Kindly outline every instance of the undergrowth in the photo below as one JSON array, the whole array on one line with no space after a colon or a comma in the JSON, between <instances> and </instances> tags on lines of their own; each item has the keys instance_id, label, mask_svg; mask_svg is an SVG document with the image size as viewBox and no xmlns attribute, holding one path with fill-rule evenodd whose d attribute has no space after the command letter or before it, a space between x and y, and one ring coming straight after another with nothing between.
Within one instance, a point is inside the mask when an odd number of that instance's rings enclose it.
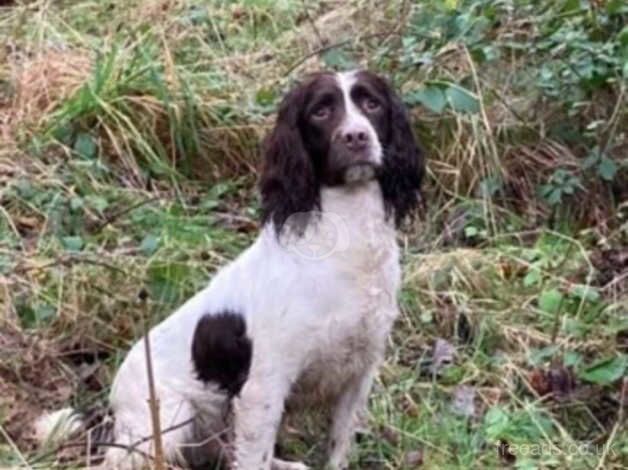
<instances>
[{"instance_id":1,"label":"undergrowth","mask_svg":"<svg viewBox=\"0 0 628 470\"><path fill-rule=\"evenodd\" d=\"M617 469L628 466L626 415L628 384L628 189L626 79L628 75L628 9L622 1L431 0L422 2L254 0L54 1L1 1L0 15L0 279L0 468L79 468L86 459L76 448L35 449L29 425L41 412L71 403L83 409L104 400L117 365L147 324L157 323L249 244L257 232L258 203L254 187L260 140L269 129L278 100L294 81L313 69L367 67L390 77L408 105L429 162L422 219L400 236L404 262L404 288L400 295L402 309L351 466L359 470L428 468ZM285 455L320 464L325 442L317 423L305 420L288 427L279 450ZM148 293L148 303L138 301L140 291Z\"/></svg>"}]
</instances>

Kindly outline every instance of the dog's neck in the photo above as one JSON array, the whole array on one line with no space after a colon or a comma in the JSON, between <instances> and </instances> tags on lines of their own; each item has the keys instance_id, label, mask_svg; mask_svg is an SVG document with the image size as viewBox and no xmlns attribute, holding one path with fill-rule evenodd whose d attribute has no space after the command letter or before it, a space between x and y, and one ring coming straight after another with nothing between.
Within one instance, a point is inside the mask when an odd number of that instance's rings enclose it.
<instances>
[{"instance_id":1,"label":"dog's neck","mask_svg":"<svg viewBox=\"0 0 628 470\"><path fill-rule=\"evenodd\" d=\"M352 224L359 221L368 220L379 223L383 222L385 218L384 206L381 189L377 181L371 179L371 181L354 185L331 187L323 187L321 190L321 210L323 214L334 214L341 217L347 223Z\"/></svg>"},{"instance_id":2,"label":"dog's neck","mask_svg":"<svg viewBox=\"0 0 628 470\"><path fill-rule=\"evenodd\" d=\"M317 260L332 258L350 261L365 257L369 258L382 251L395 250L396 244L394 220L386 216L381 189L378 182L374 180L369 182L348 186L322 187L320 197L321 202L320 210L308 213L306 217L295 220L306 225L296 225L296 231L289 225L285 226L278 240L272 224L266 225L264 238L270 237L271 244L279 241L279 245L298 258Z\"/></svg>"}]
</instances>

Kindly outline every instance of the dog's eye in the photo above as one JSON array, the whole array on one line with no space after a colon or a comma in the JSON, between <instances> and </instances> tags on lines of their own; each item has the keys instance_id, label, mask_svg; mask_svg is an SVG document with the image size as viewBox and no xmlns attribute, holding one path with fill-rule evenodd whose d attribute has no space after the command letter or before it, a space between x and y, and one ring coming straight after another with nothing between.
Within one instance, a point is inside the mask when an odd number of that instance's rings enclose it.
<instances>
[{"instance_id":1,"label":"dog's eye","mask_svg":"<svg viewBox=\"0 0 628 470\"><path fill-rule=\"evenodd\" d=\"M366 112L370 112L369 113L378 111L381 107L381 104L376 100L372 98L366 98L363 102L363 106Z\"/></svg>"},{"instance_id":2,"label":"dog's eye","mask_svg":"<svg viewBox=\"0 0 628 470\"><path fill-rule=\"evenodd\" d=\"M316 119L317 120L324 120L328 118L331 114L331 110L330 106L319 106L314 109L311 114L312 118Z\"/></svg>"}]
</instances>

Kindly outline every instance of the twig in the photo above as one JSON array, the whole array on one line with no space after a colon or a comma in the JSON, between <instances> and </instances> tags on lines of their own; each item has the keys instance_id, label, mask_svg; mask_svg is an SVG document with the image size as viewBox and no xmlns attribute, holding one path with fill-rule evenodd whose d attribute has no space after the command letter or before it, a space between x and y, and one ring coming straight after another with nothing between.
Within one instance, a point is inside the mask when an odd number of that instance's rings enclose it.
<instances>
[{"instance_id":1,"label":"twig","mask_svg":"<svg viewBox=\"0 0 628 470\"><path fill-rule=\"evenodd\" d=\"M617 415L617 419L605 444L602 455L595 470L603 470L605 467L605 462L609 454L612 450L612 444L624 419L624 406L625 406L628 393L628 378L623 377L619 407Z\"/></svg>"},{"instance_id":2,"label":"twig","mask_svg":"<svg viewBox=\"0 0 628 470\"><path fill-rule=\"evenodd\" d=\"M602 148L602 154L605 154L612 143L614 137L617 129L618 124L620 120L619 115L622 109L626 109L622 105L624 101L625 90L625 86L621 86L620 93L613 111L606 127L605 131L608 131L608 133L605 145Z\"/></svg>"},{"instance_id":3,"label":"twig","mask_svg":"<svg viewBox=\"0 0 628 470\"><path fill-rule=\"evenodd\" d=\"M363 36L356 39L354 38L341 41L319 48L307 54L300 59L291 66L288 69L285 73L285 75L289 75L297 68L309 59L315 56L336 48L342 47L354 41L359 40L364 40L373 38L378 37L383 37L386 39L392 35L401 35L393 30L393 31L374 33Z\"/></svg>"},{"instance_id":4,"label":"twig","mask_svg":"<svg viewBox=\"0 0 628 470\"><path fill-rule=\"evenodd\" d=\"M22 453L19 449L15 443L7 433L2 425L0 425L0 433L9 446L18 457L26 468L33 468L28 463Z\"/></svg>"},{"instance_id":5,"label":"twig","mask_svg":"<svg viewBox=\"0 0 628 470\"><path fill-rule=\"evenodd\" d=\"M140 455L145 459L151 460L155 459L152 455L136 448L138 442L128 445L106 441L90 441L89 443L94 447L98 448L103 447L123 449L130 453L136 453ZM38 456L31 461L31 466L39 463L54 455L60 451L66 449L86 446L86 442L80 441L82 442L67 442L44 454ZM101 458L95 456L91 459Z\"/></svg>"},{"instance_id":6,"label":"twig","mask_svg":"<svg viewBox=\"0 0 628 470\"><path fill-rule=\"evenodd\" d=\"M166 468L163 450L163 446L160 422L159 407L159 400L156 394L153 371L150 342L150 338L147 315L144 319L145 334L144 339L146 362L146 367L149 392L149 400L148 400L152 423L154 447L154 464L156 470L165 470ZM146 307L146 291L141 292L140 299Z\"/></svg>"},{"instance_id":7,"label":"twig","mask_svg":"<svg viewBox=\"0 0 628 470\"><path fill-rule=\"evenodd\" d=\"M94 447L111 447L125 449L129 453L137 453L148 459L152 460L153 456L141 450L137 449L139 445L152 439L152 435L141 438L128 445L106 441L90 441L87 443ZM85 446L87 442L65 442L46 453L38 456L34 460L30 461L32 465L47 459L47 458L56 454L63 449L77 447ZM163 435L178 429L191 423L196 419L196 415L179 423L175 424L163 429L161 433ZM86 429L88 435L90 430L95 428Z\"/></svg>"},{"instance_id":8,"label":"twig","mask_svg":"<svg viewBox=\"0 0 628 470\"><path fill-rule=\"evenodd\" d=\"M617 284L619 284L625 280L628 276L628 270L626 270L626 271L619 274L600 289L603 291L605 291Z\"/></svg>"},{"instance_id":9,"label":"twig","mask_svg":"<svg viewBox=\"0 0 628 470\"><path fill-rule=\"evenodd\" d=\"M70 266L77 263L84 263L106 268L124 275L129 275L128 272L104 261L89 258L78 255L60 255L54 260L39 266L28 266L26 267L16 266L13 270L11 274L22 274L22 275L31 271L39 271L58 266Z\"/></svg>"},{"instance_id":10,"label":"twig","mask_svg":"<svg viewBox=\"0 0 628 470\"><path fill-rule=\"evenodd\" d=\"M551 343L555 344L560 331L561 321L563 317L562 312L563 308L563 304L566 297L564 294L560 299L559 303L556 309L554 321L551 338ZM571 257L571 252L573 248L574 244L569 244L566 252L562 262L557 267L559 270Z\"/></svg>"},{"instance_id":11,"label":"twig","mask_svg":"<svg viewBox=\"0 0 628 470\"><path fill-rule=\"evenodd\" d=\"M303 10L304 13L317 38L319 43L323 46L324 46L326 42L320 33L315 23L315 22L309 13L306 0L302 0Z\"/></svg>"},{"instance_id":12,"label":"twig","mask_svg":"<svg viewBox=\"0 0 628 470\"><path fill-rule=\"evenodd\" d=\"M106 226L110 224L118 218L140 207L156 201L161 198L158 196L154 196L122 209L116 212L105 218L105 220L95 226L92 230L96 232L100 231Z\"/></svg>"}]
</instances>

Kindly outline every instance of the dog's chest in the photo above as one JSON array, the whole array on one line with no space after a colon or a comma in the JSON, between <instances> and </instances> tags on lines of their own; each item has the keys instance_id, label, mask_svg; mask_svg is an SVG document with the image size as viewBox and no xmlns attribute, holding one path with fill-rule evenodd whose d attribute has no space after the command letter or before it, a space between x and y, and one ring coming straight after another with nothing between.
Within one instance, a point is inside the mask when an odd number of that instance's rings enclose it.
<instances>
[{"instance_id":1,"label":"dog's chest","mask_svg":"<svg viewBox=\"0 0 628 470\"><path fill-rule=\"evenodd\" d=\"M325 401L337 395L349 379L363 374L373 364L378 362L384 355L385 342L397 312L396 297L400 274L398 249L393 228L385 220L381 212L381 206L371 207L367 205L339 218L339 234L337 247L321 262L325 279L319 283L315 281L320 310L308 320L307 330L311 341L311 347L304 368L294 389L300 401L304 398L308 401Z\"/></svg>"},{"instance_id":2,"label":"dog's chest","mask_svg":"<svg viewBox=\"0 0 628 470\"><path fill-rule=\"evenodd\" d=\"M334 399L350 379L363 375L383 357L387 337L397 312L396 295L400 279L399 254L393 225L385 216L380 187L374 183L357 192L329 189L322 192L322 211L313 221L304 235L294 240L290 248L296 255L298 270L298 293L295 303L301 306L298 322L299 333L290 348L303 352L300 372L293 388L292 401L304 404Z\"/></svg>"},{"instance_id":3,"label":"dog's chest","mask_svg":"<svg viewBox=\"0 0 628 470\"><path fill-rule=\"evenodd\" d=\"M293 390L298 401L312 403L329 401L338 395L348 381L365 373L371 365L376 363L383 357L386 338L396 315L396 306L384 292L389 290L380 285L371 289L356 289L353 293L348 292L346 298L338 302L336 308L320 315L318 324L312 325L310 332L312 345L299 378Z\"/></svg>"}]
</instances>

